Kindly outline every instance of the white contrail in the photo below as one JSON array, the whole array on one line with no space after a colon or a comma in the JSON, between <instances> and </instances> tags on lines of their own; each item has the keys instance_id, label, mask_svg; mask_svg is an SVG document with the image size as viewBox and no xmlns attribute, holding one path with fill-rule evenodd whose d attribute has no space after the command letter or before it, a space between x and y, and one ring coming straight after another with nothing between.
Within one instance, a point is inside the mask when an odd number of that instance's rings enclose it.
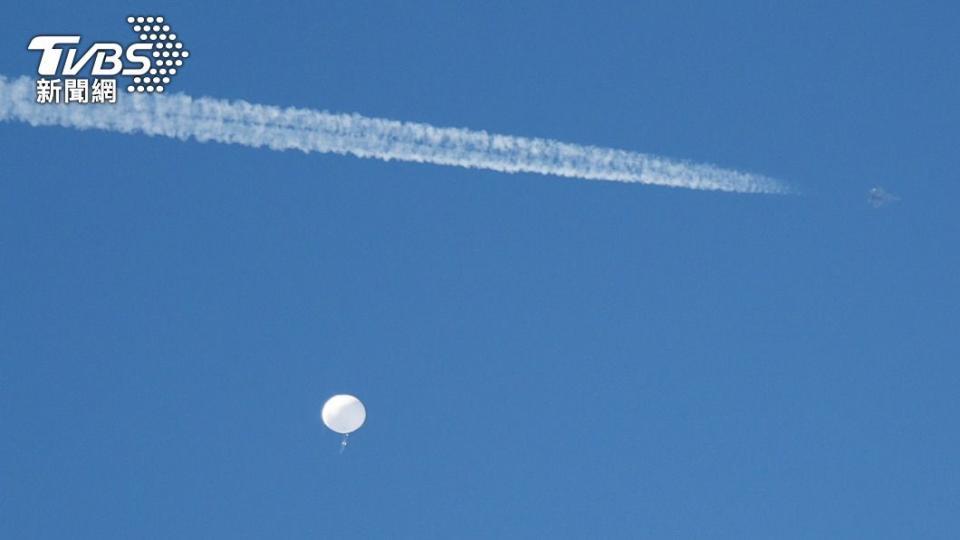
<instances>
[{"instance_id":1,"label":"white contrail","mask_svg":"<svg viewBox=\"0 0 960 540\"><path fill-rule=\"evenodd\" d=\"M365 117L354 114L337 114L305 109L284 108L208 98L193 98L183 95L139 95L122 93L115 105L36 104L35 81L25 77L10 80L0 76L0 120L19 120L35 126L56 125L81 129L94 129L227 143L280 150L295 149L307 152L328 152L388 160L397 160L484 169L510 173L525 172L584 179L660 185L695 189L758 193L788 193L790 188L776 180L762 176L627 151L565 143L546 139L518 137L457 128L442 128L424 124Z\"/></svg>"}]
</instances>

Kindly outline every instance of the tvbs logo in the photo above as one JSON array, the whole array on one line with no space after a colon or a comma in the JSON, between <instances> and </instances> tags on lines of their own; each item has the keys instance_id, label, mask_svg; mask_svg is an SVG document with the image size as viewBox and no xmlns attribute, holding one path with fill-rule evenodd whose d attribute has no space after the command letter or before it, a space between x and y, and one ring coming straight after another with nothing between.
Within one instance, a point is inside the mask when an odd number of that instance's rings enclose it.
<instances>
[{"instance_id":1,"label":"tvbs logo","mask_svg":"<svg viewBox=\"0 0 960 540\"><path fill-rule=\"evenodd\" d=\"M128 16L127 23L140 40L126 46L113 42L94 42L82 52L80 35L37 35L30 42L27 49L41 52L38 68L37 103L116 103L117 96L117 76L131 77L125 89L129 93L163 93L190 54L162 16ZM76 77L87 70L92 79Z\"/></svg>"}]
</instances>

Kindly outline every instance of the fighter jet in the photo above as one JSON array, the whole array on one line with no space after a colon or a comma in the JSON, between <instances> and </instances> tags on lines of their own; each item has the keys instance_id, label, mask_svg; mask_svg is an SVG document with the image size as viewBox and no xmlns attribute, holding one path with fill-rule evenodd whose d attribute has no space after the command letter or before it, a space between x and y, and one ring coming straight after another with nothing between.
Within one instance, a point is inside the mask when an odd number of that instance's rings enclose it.
<instances>
[{"instance_id":1,"label":"fighter jet","mask_svg":"<svg viewBox=\"0 0 960 540\"><path fill-rule=\"evenodd\" d=\"M867 202L875 208L880 208L889 204L894 203L900 200L900 198L886 191L883 187L878 186L869 190L867 196Z\"/></svg>"}]
</instances>

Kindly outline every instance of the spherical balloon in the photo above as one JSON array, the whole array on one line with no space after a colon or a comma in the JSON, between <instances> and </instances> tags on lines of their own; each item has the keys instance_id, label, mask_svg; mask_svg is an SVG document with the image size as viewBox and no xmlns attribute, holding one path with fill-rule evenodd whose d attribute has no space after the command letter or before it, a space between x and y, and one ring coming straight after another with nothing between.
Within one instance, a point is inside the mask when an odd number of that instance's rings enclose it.
<instances>
[{"instance_id":1,"label":"spherical balloon","mask_svg":"<svg viewBox=\"0 0 960 540\"><path fill-rule=\"evenodd\" d=\"M365 420L366 415L365 408L361 401L352 395L340 394L342 395L336 395L327 400L322 409L321 417L324 423L328 428L338 433L345 434L351 433L361 427Z\"/></svg>"}]
</instances>

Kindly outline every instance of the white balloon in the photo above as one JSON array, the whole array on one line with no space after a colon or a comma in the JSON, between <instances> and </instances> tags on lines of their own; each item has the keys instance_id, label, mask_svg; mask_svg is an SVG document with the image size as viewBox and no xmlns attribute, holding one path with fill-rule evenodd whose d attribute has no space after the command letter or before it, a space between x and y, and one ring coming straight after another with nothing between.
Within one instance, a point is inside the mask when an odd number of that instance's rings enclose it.
<instances>
[{"instance_id":1,"label":"white balloon","mask_svg":"<svg viewBox=\"0 0 960 540\"><path fill-rule=\"evenodd\" d=\"M351 433L362 426L366 417L365 408L361 401L352 395L340 394L329 398L323 406L321 415L324 423L328 428L338 433L345 434Z\"/></svg>"}]
</instances>

